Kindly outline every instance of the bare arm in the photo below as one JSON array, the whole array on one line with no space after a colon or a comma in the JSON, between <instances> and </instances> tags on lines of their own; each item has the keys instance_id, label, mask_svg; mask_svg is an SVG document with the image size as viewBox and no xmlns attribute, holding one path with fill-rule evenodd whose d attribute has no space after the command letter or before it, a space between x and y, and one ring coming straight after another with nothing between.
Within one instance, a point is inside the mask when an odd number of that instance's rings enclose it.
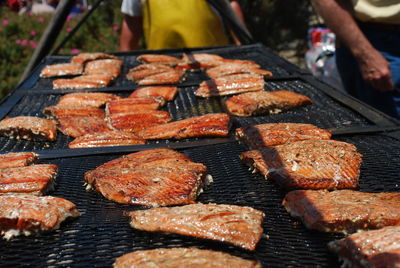
<instances>
[{"instance_id":1,"label":"bare arm","mask_svg":"<svg viewBox=\"0 0 400 268\"><path fill-rule=\"evenodd\" d=\"M237 15L243 22L244 24L244 18L242 10L240 6L240 5L237 0L230 0L230 4L232 8ZM231 32L232 36L234 41L236 45L241 45L241 43L232 31Z\"/></svg>"},{"instance_id":2,"label":"bare arm","mask_svg":"<svg viewBox=\"0 0 400 268\"><path fill-rule=\"evenodd\" d=\"M143 30L142 29L142 17L133 17L125 14L124 13L123 18L120 41L120 51L128 51L138 49L140 39L142 35Z\"/></svg>"},{"instance_id":3,"label":"bare arm","mask_svg":"<svg viewBox=\"0 0 400 268\"><path fill-rule=\"evenodd\" d=\"M347 47L348 47L358 62L363 79L377 89L381 91L394 91L394 86L391 78L391 74L389 65L385 58L373 47L362 32L351 14L352 10L348 0L311 0L318 13L321 15L327 25L336 35L341 42Z\"/></svg>"}]
</instances>

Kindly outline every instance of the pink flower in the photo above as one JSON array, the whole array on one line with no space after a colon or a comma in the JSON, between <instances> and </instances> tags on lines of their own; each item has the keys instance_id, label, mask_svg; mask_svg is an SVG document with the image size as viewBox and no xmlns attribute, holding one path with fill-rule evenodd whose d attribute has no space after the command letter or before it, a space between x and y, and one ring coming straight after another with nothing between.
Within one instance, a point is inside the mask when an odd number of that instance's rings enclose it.
<instances>
[{"instance_id":1,"label":"pink flower","mask_svg":"<svg viewBox=\"0 0 400 268\"><path fill-rule=\"evenodd\" d=\"M15 44L21 44L21 40L17 39L15 42L17 43Z\"/></svg>"},{"instance_id":2,"label":"pink flower","mask_svg":"<svg viewBox=\"0 0 400 268\"><path fill-rule=\"evenodd\" d=\"M36 31L32 31L31 30L30 35L35 36L36 35Z\"/></svg>"},{"instance_id":3,"label":"pink flower","mask_svg":"<svg viewBox=\"0 0 400 268\"><path fill-rule=\"evenodd\" d=\"M67 22L71 21L73 19L73 15L69 14L66 19Z\"/></svg>"},{"instance_id":4,"label":"pink flower","mask_svg":"<svg viewBox=\"0 0 400 268\"><path fill-rule=\"evenodd\" d=\"M71 49L70 53L72 54L76 54L80 52L80 50L75 48L73 49Z\"/></svg>"},{"instance_id":5,"label":"pink flower","mask_svg":"<svg viewBox=\"0 0 400 268\"><path fill-rule=\"evenodd\" d=\"M71 28L69 27L67 27L66 30L66 32L69 32L67 33L71 32Z\"/></svg>"},{"instance_id":6,"label":"pink flower","mask_svg":"<svg viewBox=\"0 0 400 268\"><path fill-rule=\"evenodd\" d=\"M115 25L114 27L113 25L113 30L116 31L120 30L119 29L119 26Z\"/></svg>"},{"instance_id":7,"label":"pink flower","mask_svg":"<svg viewBox=\"0 0 400 268\"><path fill-rule=\"evenodd\" d=\"M21 41L21 45L23 46L27 46L28 42L29 41L25 39Z\"/></svg>"},{"instance_id":8,"label":"pink flower","mask_svg":"<svg viewBox=\"0 0 400 268\"><path fill-rule=\"evenodd\" d=\"M4 25L8 25L9 24L9 20L5 19L4 19L2 23Z\"/></svg>"},{"instance_id":9,"label":"pink flower","mask_svg":"<svg viewBox=\"0 0 400 268\"><path fill-rule=\"evenodd\" d=\"M39 17L38 20L38 21L42 23L46 20L42 17Z\"/></svg>"},{"instance_id":10,"label":"pink flower","mask_svg":"<svg viewBox=\"0 0 400 268\"><path fill-rule=\"evenodd\" d=\"M35 41L31 40L30 39L29 43L31 47L32 48L36 48L37 47L37 43Z\"/></svg>"}]
</instances>

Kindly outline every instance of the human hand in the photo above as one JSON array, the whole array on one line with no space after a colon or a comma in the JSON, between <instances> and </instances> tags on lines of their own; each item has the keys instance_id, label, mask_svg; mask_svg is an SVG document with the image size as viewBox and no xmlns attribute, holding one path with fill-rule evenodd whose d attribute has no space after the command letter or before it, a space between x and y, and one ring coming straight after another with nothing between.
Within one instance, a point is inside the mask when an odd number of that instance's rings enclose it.
<instances>
[{"instance_id":1,"label":"human hand","mask_svg":"<svg viewBox=\"0 0 400 268\"><path fill-rule=\"evenodd\" d=\"M379 91L384 92L394 91L394 85L391 76L390 66L386 59L377 50L373 49L366 55L358 61L359 63L361 73L364 80Z\"/></svg>"}]
</instances>

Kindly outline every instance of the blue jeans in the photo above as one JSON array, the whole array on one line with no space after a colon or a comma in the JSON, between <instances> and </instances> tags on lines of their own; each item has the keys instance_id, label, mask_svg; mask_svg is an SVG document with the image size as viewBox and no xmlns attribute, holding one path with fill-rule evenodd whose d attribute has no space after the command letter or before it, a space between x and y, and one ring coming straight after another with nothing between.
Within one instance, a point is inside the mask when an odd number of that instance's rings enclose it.
<instances>
[{"instance_id":1,"label":"blue jeans","mask_svg":"<svg viewBox=\"0 0 400 268\"><path fill-rule=\"evenodd\" d=\"M392 75L392 79L395 85L395 92L381 92L375 89L364 81L362 78L357 61L346 47L341 46L336 49L336 59L337 67L345 88L348 93L353 96L383 112L400 120L400 26L398 32L384 32L373 30L362 29L365 35L371 43L389 62Z\"/></svg>"}]
</instances>

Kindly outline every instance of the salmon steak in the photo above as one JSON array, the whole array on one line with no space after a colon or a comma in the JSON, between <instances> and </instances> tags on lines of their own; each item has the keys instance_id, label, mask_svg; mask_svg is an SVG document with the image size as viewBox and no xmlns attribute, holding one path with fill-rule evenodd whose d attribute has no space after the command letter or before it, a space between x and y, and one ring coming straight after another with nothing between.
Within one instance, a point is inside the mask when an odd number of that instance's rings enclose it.
<instances>
[{"instance_id":1,"label":"salmon steak","mask_svg":"<svg viewBox=\"0 0 400 268\"><path fill-rule=\"evenodd\" d=\"M97 88L101 88L106 86L103 82L95 81L90 79L86 80L85 81L86 77L82 78L81 76L78 80L74 79L57 79L53 81L53 89L76 89Z\"/></svg>"},{"instance_id":2,"label":"salmon steak","mask_svg":"<svg viewBox=\"0 0 400 268\"><path fill-rule=\"evenodd\" d=\"M65 135L70 136L76 138L83 135L91 133L108 131L111 130L108 126L105 120L104 116L66 116L64 117L60 117L57 119L58 121L57 129Z\"/></svg>"},{"instance_id":3,"label":"salmon steak","mask_svg":"<svg viewBox=\"0 0 400 268\"><path fill-rule=\"evenodd\" d=\"M200 68L205 69L217 66L223 63L224 59L224 58L220 56L215 54L201 53L197 53L195 54L184 54L182 58L182 63L178 64L176 68L183 69L198 69Z\"/></svg>"},{"instance_id":4,"label":"salmon steak","mask_svg":"<svg viewBox=\"0 0 400 268\"><path fill-rule=\"evenodd\" d=\"M136 60L142 63L153 64L161 64L169 66L175 66L180 63L182 62L182 60L176 57L171 56L167 55L157 54L142 54L137 57Z\"/></svg>"},{"instance_id":5,"label":"salmon steak","mask_svg":"<svg viewBox=\"0 0 400 268\"><path fill-rule=\"evenodd\" d=\"M162 249L145 250L137 251L126 254L116 259L113 265L114 268L139 267L154 267L173 268L180 267L184 268L187 267L196 268L194 267L203 268L224 268L228 267L233 268L261 268L261 266L258 262L244 259L226 253L209 250L205 250L194 248L160 248Z\"/></svg>"},{"instance_id":6,"label":"salmon steak","mask_svg":"<svg viewBox=\"0 0 400 268\"><path fill-rule=\"evenodd\" d=\"M283 200L283 205L291 216L297 218L301 219L304 224L307 228L325 232L352 233L362 229L378 229L387 226L391 226L400 225L400 193L368 193L349 190L330 191L322 190L315 191L311 190L296 190L288 193Z\"/></svg>"},{"instance_id":7,"label":"salmon steak","mask_svg":"<svg viewBox=\"0 0 400 268\"><path fill-rule=\"evenodd\" d=\"M255 168L263 174L267 179L272 178L277 184L283 188L322 189L334 189L357 188L359 179L360 167L362 160L362 155L357 152L357 148L353 144L332 140L304 140L275 146L265 147L242 153L240 157L243 162L250 166L251 169Z\"/></svg>"},{"instance_id":8,"label":"salmon steak","mask_svg":"<svg viewBox=\"0 0 400 268\"><path fill-rule=\"evenodd\" d=\"M147 143L144 139L138 137L134 134L122 131L113 130L113 131L100 132L92 133L77 137L76 139L69 143L68 148L89 148L98 147L115 146L138 145Z\"/></svg>"},{"instance_id":9,"label":"salmon steak","mask_svg":"<svg viewBox=\"0 0 400 268\"><path fill-rule=\"evenodd\" d=\"M96 60L105 59L116 59L117 57L113 55L108 54L99 52L95 52L93 53L80 53L75 56L74 55L71 59L71 63L76 63L82 65L83 65L88 62Z\"/></svg>"},{"instance_id":10,"label":"salmon steak","mask_svg":"<svg viewBox=\"0 0 400 268\"><path fill-rule=\"evenodd\" d=\"M181 120L146 128L141 131L137 133L137 135L147 140L162 139L181 139L199 137L223 137L228 136L229 132L230 123L230 119L228 115L224 113L213 113L194 117Z\"/></svg>"},{"instance_id":11,"label":"salmon steak","mask_svg":"<svg viewBox=\"0 0 400 268\"><path fill-rule=\"evenodd\" d=\"M154 149L131 154L103 165L91 171L85 173L85 180L88 186L87 189L95 189L108 199L119 203L148 206L162 206L188 204L193 203L197 196L202 190L203 184L206 183L210 176L207 176L207 167L200 163L193 162L184 155L178 153L167 149Z\"/></svg>"},{"instance_id":12,"label":"salmon steak","mask_svg":"<svg viewBox=\"0 0 400 268\"><path fill-rule=\"evenodd\" d=\"M73 93L67 94L61 97L58 102L57 105L64 106L90 106L99 107L103 106L108 102L114 100L120 99L120 97L114 94L107 93L93 92L75 92L77 93Z\"/></svg>"},{"instance_id":13,"label":"salmon steak","mask_svg":"<svg viewBox=\"0 0 400 268\"><path fill-rule=\"evenodd\" d=\"M18 117L6 118L0 121L0 135L9 137L13 139L36 140L45 140L52 141L56 140L57 134L56 124L54 120L50 120L42 118L31 116L16 116Z\"/></svg>"},{"instance_id":14,"label":"salmon steak","mask_svg":"<svg viewBox=\"0 0 400 268\"><path fill-rule=\"evenodd\" d=\"M37 158L37 154L32 152L18 152L16 153L12 152L8 152L10 153L1 154L0 157L0 169L11 168L27 166L34 162Z\"/></svg>"},{"instance_id":15,"label":"salmon steak","mask_svg":"<svg viewBox=\"0 0 400 268\"><path fill-rule=\"evenodd\" d=\"M344 263L343 267L374 267L379 268L396 267L400 267L400 226L390 226L377 230L373 230L360 232L339 240L333 241L328 244L328 248L333 252L338 254L340 259Z\"/></svg>"},{"instance_id":16,"label":"salmon steak","mask_svg":"<svg viewBox=\"0 0 400 268\"><path fill-rule=\"evenodd\" d=\"M297 141L318 139L325 140L330 140L332 135L330 131L322 129L310 124L290 123L267 123L244 127L235 129L235 135L238 140L246 144L251 148L256 149L267 146L274 146Z\"/></svg>"},{"instance_id":17,"label":"salmon steak","mask_svg":"<svg viewBox=\"0 0 400 268\"><path fill-rule=\"evenodd\" d=\"M174 70L172 71L164 72L147 76L144 78L135 82L139 85L142 86L157 85L176 84L180 82L184 72L178 70Z\"/></svg>"},{"instance_id":18,"label":"salmon steak","mask_svg":"<svg viewBox=\"0 0 400 268\"><path fill-rule=\"evenodd\" d=\"M105 110L107 115L118 114L125 114L133 112L151 110L157 110L165 104L165 100L161 97L136 97L134 98L123 98L116 100L111 101L106 104Z\"/></svg>"},{"instance_id":19,"label":"salmon steak","mask_svg":"<svg viewBox=\"0 0 400 268\"><path fill-rule=\"evenodd\" d=\"M130 69L127 74L126 76L127 80L138 81L152 75L161 73L174 71L174 68L161 64L143 64L141 65L140 65Z\"/></svg>"},{"instance_id":20,"label":"salmon steak","mask_svg":"<svg viewBox=\"0 0 400 268\"><path fill-rule=\"evenodd\" d=\"M146 210L141 210L133 211L128 213L131 219L130 224L132 228L145 231L176 233L183 235L206 239L216 240L233 244L248 250L254 250L263 233L262 225L265 214L263 212L249 207L238 206L234 205L206 204L197 203L178 207L154 208Z\"/></svg>"},{"instance_id":21,"label":"salmon steak","mask_svg":"<svg viewBox=\"0 0 400 268\"><path fill-rule=\"evenodd\" d=\"M79 213L75 204L65 199L56 197L48 196L41 197L29 195L6 195L4 196L0 196L0 234L7 240L15 236L22 235L28 236L35 233L58 229L63 221L71 217L78 217Z\"/></svg>"},{"instance_id":22,"label":"salmon steak","mask_svg":"<svg viewBox=\"0 0 400 268\"><path fill-rule=\"evenodd\" d=\"M7 194L26 194L41 195L48 191L48 190L52 190L54 178L56 177L58 168L56 165L44 164L34 165L21 167L1 169L0 172L0 195Z\"/></svg>"},{"instance_id":23,"label":"salmon steak","mask_svg":"<svg viewBox=\"0 0 400 268\"><path fill-rule=\"evenodd\" d=\"M77 75L81 75L83 72L83 67L81 64L67 63L62 63L58 64L48 65L41 70L40 77L45 78L63 76Z\"/></svg>"},{"instance_id":24,"label":"salmon steak","mask_svg":"<svg viewBox=\"0 0 400 268\"><path fill-rule=\"evenodd\" d=\"M230 98L226 100L225 105L228 111L232 114L238 116L245 116L245 117L257 115L272 114L277 114L282 112L288 110L306 105L312 103L312 100L305 96L300 94L284 90L279 91L267 92L266 91L250 92L241 94Z\"/></svg>"},{"instance_id":25,"label":"salmon steak","mask_svg":"<svg viewBox=\"0 0 400 268\"><path fill-rule=\"evenodd\" d=\"M199 88L195 92L196 96L205 98L215 96L222 96L242 93L252 91L259 91L264 89L264 81L263 76L256 74L247 73L243 74L237 74L220 77L214 79L201 82Z\"/></svg>"},{"instance_id":26,"label":"salmon steak","mask_svg":"<svg viewBox=\"0 0 400 268\"><path fill-rule=\"evenodd\" d=\"M272 73L269 71L261 69L257 65L251 66L253 65L247 65L238 63L236 64L223 64L206 70L207 75L212 79L215 79L219 77L236 74L243 74L247 73L261 75L265 77L272 77Z\"/></svg>"},{"instance_id":27,"label":"salmon steak","mask_svg":"<svg viewBox=\"0 0 400 268\"><path fill-rule=\"evenodd\" d=\"M85 66L85 67L84 71L86 75L108 75L113 79L117 78L120 74L123 61L116 59L100 59L102 60L97 60L88 62Z\"/></svg>"},{"instance_id":28,"label":"salmon steak","mask_svg":"<svg viewBox=\"0 0 400 268\"><path fill-rule=\"evenodd\" d=\"M144 87L136 89L133 93L129 95L129 98L146 97L161 97L165 99L165 101L172 101L175 97L178 91L178 88L174 86L156 86L150 87L152 86L148 87Z\"/></svg>"},{"instance_id":29,"label":"salmon steak","mask_svg":"<svg viewBox=\"0 0 400 268\"><path fill-rule=\"evenodd\" d=\"M151 110L141 111L126 113L117 113L108 114L107 119L108 125L113 129L136 133L145 129L170 122L172 119L170 115L167 111Z\"/></svg>"},{"instance_id":30,"label":"salmon steak","mask_svg":"<svg viewBox=\"0 0 400 268\"><path fill-rule=\"evenodd\" d=\"M48 118L70 117L70 116L74 117L75 116L100 116L104 117L104 111L101 109L97 107L91 106L79 106L61 105L57 104L59 105L45 107L43 110L43 114Z\"/></svg>"}]
</instances>

